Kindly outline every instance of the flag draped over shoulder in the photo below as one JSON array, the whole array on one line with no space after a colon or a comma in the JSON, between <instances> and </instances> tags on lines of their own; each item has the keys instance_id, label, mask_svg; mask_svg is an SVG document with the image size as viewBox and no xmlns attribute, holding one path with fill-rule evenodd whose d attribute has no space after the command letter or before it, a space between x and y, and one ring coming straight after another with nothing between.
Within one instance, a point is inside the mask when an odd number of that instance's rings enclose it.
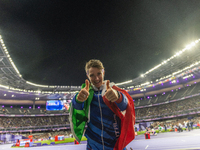
<instances>
[{"instance_id":1,"label":"flag draped over shoulder","mask_svg":"<svg viewBox=\"0 0 200 150\"><path fill-rule=\"evenodd\" d=\"M84 102L84 106L83 110L78 110L73 108L72 103L71 101L70 108L70 114L69 118L71 130L73 135L78 142L80 143L81 139L82 138L86 123L88 119L89 111L90 104L93 98L94 91L90 85L89 92L90 93L87 100L85 101ZM86 87L85 86L85 82L83 85L82 83L82 88Z\"/></svg>"},{"instance_id":2,"label":"flag draped over shoulder","mask_svg":"<svg viewBox=\"0 0 200 150\"><path fill-rule=\"evenodd\" d=\"M135 137L134 125L135 123L135 112L133 100L131 96L124 90L123 90L116 86L113 86L112 88L122 93L127 97L128 101L127 107L125 111L126 111L125 115L124 116L118 107L117 107L116 103L111 102L106 99L104 95L103 99L104 101L107 106L121 119L121 131L120 136L117 141L115 145L114 150L121 150L132 141Z\"/></svg>"},{"instance_id":3,"label":"flag draped over shoulder","mask_svg":"<svg viewBox=\"0 0 200 150\"><path fill-rule=\"evenodd\" d=\"M127 111L126 112L124 116L118 107L117 107L116 103L111 102L106 99L104 95L103 98L104 102L121 120L121 132L119 137L115 145L114 150L121 150L132 141L135 137L134 125L135 123L135 112L133 100L129 94L124 90L121 89L116 86L112 86L112 88L122 93L127 97L128 101L127 107L125 111ZM84 109L82 110L77 110L73 108L72 104L71 102L70 111L70 122L71 130L74 136L79 143L80 143L85 127L87 121L89 117L89 110L90 104L93 98L94 91L90 85L89 92L90 93L88 98L84 103ZM83 84L82 87L83 89L85 86L85 84Z\"/></svg>"}]
</instances>

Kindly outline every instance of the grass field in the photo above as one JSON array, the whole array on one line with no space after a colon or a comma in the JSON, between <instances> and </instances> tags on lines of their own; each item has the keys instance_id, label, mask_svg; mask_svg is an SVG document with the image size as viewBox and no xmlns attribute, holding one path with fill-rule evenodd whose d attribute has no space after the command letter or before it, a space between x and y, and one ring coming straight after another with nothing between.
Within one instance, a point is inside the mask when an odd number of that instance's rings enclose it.
<instances>
[{"instance_id":1,"label":"grass field","mask_svg":"<svg viewBox=\"0 0 200 150\"><path fill-rule=\"evenodd\" d=\"M40 141L36 141L33 143L41 143L41 145L46 144L50 145L53 141L55 144L59 144L68 143L74 142L75 138L66 138L62 141L48 140ZM87 139L84 135L81 140L82 141L86 141ZM14 148L21 148L25 146L18 146L20 147L16 146L11 147Z\"/></svg>"},{"instance_id":2,"label":"grass field","mask_svg":"<svg viewBox=\"0 0 200 150\"><path fill-rule=\"evenodd\" d=\"M74 142L75 138L65 138L65 140L61 141L49 140L41 141L37 141L33 143L39 143L44 144L45 143L49 145L50 143L55 142L55 144L59 144L66 143ZM84 135L81 140L82 141L86 141L87 139Z\"/></svg>"}]
</instances>

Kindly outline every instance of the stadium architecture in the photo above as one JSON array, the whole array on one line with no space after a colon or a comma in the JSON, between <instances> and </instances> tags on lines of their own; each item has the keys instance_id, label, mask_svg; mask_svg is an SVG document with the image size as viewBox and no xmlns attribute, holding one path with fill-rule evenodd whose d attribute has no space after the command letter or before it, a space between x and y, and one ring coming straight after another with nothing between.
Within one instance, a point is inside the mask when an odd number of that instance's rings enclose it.
<instances>
[{"instance_id":1,"label":"stadium architecture","mask_svg":"<svg viewBox=\"0 0 200 150\"><path fill-rule=\"evenodd\" d=\"M126 89L133 99L135 105L136 117L136 122L164 120L175 118L194 116L198 116L200 113L200 60L200 39L198 39L181 50L174 55L138 77L134 79L120 83L116 83L116 85L124 89ZM11 58L1 35L0 36L0 113L0 133L13 132L13 133L18 132L31 133L43 131L70 131L70 127L68 117L68 111L64 105L69 105L72 98L80 89L82 87L78 86L42 85L34 83L24 80Z\"/></svg>"}]
</instances>

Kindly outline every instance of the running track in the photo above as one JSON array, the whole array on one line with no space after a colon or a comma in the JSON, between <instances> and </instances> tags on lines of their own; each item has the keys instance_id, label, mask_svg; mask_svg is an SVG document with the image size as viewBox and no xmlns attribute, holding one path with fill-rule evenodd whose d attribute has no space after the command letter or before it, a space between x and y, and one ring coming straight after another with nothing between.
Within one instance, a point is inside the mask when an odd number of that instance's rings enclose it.
<instances>
[{"instance_id":1,"label":"running track","mask_svg":"<svg viewBox=\"0 0 200 150\"><path fill-rule=\"evenodd\" d=\"M195 129L195 130L188 132L185 131L180 133L175 132L169 133L161 133L156 136L151 136L150 138L152 139L145 139L145 137L144 135L140 135L136 136L135 140L132 141L126 148L129 150L133 149L134 150L186 150L190 149L195 150L200 150L200 129ZM85 150L86 146L86 144L81 144L77 145L61 145L49 146L33 147L29 147L28 150L75 150ZM11 148L11 144L6 144L4 145L0 145L0 150L13 150L13 148ZM18 148L15 150L23 150L26 148Z\"/></svg>"}]
</instances>

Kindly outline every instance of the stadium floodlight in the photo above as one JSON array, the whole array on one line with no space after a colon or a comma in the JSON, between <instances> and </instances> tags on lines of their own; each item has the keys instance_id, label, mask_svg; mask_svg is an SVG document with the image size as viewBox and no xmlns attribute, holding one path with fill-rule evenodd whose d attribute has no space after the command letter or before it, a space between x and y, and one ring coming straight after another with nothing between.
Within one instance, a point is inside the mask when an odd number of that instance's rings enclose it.
<instances>
[{"instance_id":1,"label":"stadium floodlight","mask_svg":"<svg viewBox=\"0 0 200 150\"><path fill-rule=\"evenodd\" d=\"M180 51L183 52L187 49L183 49L183 50Z\"/></svg>"},{"instance_id":2,"label":"stadium floodlight","mask_svg":"<svg viewBox=\"0 0 200 150\"><path fill-rule=\"evenodd\" d=\"M21 75L13 62L12 60L11 63L17 73L18 73L19 77L23 76Z\"/></svg>"},{"instance_id":3,"label":"stadium floodlight","mask_svg":"<svg viewBox=\"0 0 200 150\"><path fill-rule=\"evenodd\" d=\"M132 80L128 80L130 81L127 81L115 84L116 85L120 85L127 84L132 82Z\"/></svg>"},{"instance_id":4,"label":"stadium floodlight","mask_svg":"<svg viewBox=\"0 0 200 150\"><path fill-rule=\"evenodd\" d=\"M164 61L160 64L151 69L144 74L144 75L149 74L149 73L163 65L172 59L181 54L186 50L190 49L197 44L200 40L200 39L198 40L197 40L194 42L193 42L185 47L185 48L180 51L173 56L169 58L165 61Z\"/></svg>"},{"instance_id":5,"label":"stadium floodlight","mask_svg":"<svg viewBox=\"0 0 200 150\"><path fill-rule=\"evenodd\" d=\"M174 80L170 83L176 83L176 80Z\"/></svg>"},{"instance_id":6,"label":"stadium floodlight","mask_svg":"<svg viewBox=\"0 0 200 150\"><path fill-rule=\"evenodd\" d=\"M47 87L45 88L49 87L47 85L43 85L37 84L27 81L26 82L26 83L32 85L40 87Z\"/></svg>"},{"instance_id":7,"label":"stadium floodlight","mask_svg":"<svg viewBox=\"0 0 200 150\"><path fill-rule=\"evenodd\" d=\"M186 49L191 49L192 47L192 45L190 44L186 46Z\"/></svg>"},{"instance_id":8,"label":"stadium floodlight","mask_svg":"<svg viewBox=\"0 0 200 150\"><path fill-rule=\"evenodd\" d=\"M49 86L49 88L55 88L57 86Z\"/></svg>"},{"instance_id":9,"label":"stadium floodlight","mask_svg":"<svg viewBox=\"0 0 200 150\"><path fill-rule=\"evenodd\" d=\"M8 89L10 88L8 86L0 85L0 87L2 87Z\"/></svg>"},{"instance_id":10,"label":"stadium floodlight","mask_svg":"<svg viewBox=\"0 0 200 150\"><path fill-rule=\"evenodd\" d=\"M191 75L184 76L183 79L186 79L193 76L193 74L189 74Z\"/></svg>"},{"instance_id":11,"label":"stadium floodlight","mask_svg":"<svg viewBox=\"0 0 200 150\"><path fill-rule=\"evenodd\" d=\"M20 78L21 76L21 75L16 67L14 63L10 57L10 55L9 55L6 47L3 40L1 34L0 37L0 41L3 48L5 52L6 53L9 60L11 64L19 76Z\"/></svg>"},{"instance_id":12,"label":"stadium floodlight","mask_svg":"<svg viewBox=\"0 0 200 150\"><path fill-rule=\"evenodd\" d=\"M142 86L150 84L150 82L147 82L142 84L140 85Z\"/></svg>"}]
</instances>

